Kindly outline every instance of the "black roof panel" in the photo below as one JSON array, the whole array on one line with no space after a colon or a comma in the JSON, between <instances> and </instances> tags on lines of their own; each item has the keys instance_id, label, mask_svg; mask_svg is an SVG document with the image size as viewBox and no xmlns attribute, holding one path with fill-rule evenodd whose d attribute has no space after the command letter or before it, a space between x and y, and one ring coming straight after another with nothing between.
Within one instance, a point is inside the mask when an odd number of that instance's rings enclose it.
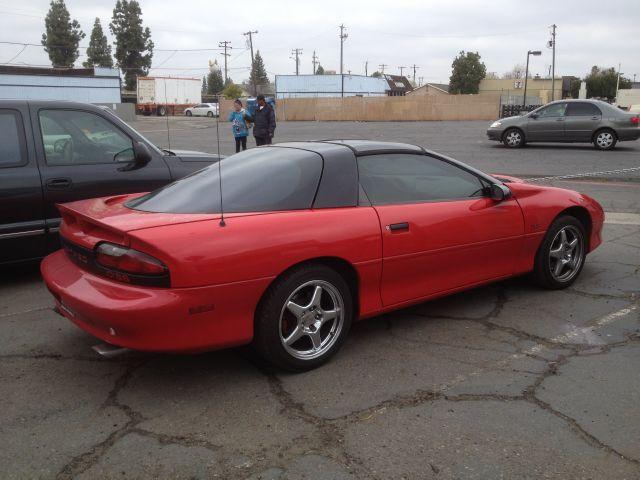
<instances>
[{"instance_id":1,"label":"black roof panel","mask_svg":"<svg viewBox=\"0 0 640 480\"><path fill-rule=\"evenodd\" d=\"M373 140L353 139L337 139L333 140L322 140L323 143L329 143L333 144L344 145L352 149L356 155L367 155L379 153L424 153L424 149L420 146L409 144L394 142L389 142Z\"/></svg>"}]
</instances>

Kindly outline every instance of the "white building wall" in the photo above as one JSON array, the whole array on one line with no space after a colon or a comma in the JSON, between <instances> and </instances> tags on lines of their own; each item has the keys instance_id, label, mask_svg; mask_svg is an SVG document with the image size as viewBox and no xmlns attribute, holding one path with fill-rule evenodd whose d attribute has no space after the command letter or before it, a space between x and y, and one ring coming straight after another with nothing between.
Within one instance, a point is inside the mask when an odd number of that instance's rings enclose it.
<instances>
[{"instance_id":1,"label":"white building wall","mask_svg":"<svg viewBox=\"0 0 640 480\"><path fill-rule=\"evenodd\" d=\"M276 98L340 97L342 89L341 75L276 75ZM344 96L384 96L389 87L386 79L367 76L355 75L344 75Z\"/></svg>"}]
</instances>

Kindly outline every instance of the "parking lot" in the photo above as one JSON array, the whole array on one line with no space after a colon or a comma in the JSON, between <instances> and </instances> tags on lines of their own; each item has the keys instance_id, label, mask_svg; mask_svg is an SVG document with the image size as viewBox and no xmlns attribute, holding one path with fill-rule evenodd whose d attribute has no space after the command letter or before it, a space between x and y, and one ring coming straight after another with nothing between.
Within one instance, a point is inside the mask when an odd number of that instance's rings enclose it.
<instances>
[{"instance_id":1,"label":"parking lot","mask_svg":"<svg viewBox=\"0 0 640 480\"><path fill-rule=\"evenodd\" d=\"M603 245L590 255L578 281L566 291L543 291L523 277L490 285L355 324L343 349L329 364L309 373L292 375L269 369L244 348L191 356L132 353L110 359L100 358L89 348L98 342L52 311L52 301L33 265L4 269L0 282L0 411L0 469L3 478L247 478L254 479L443 478L640 478L640 459L640 172L614 172L640 166L640 142L622 143L612 152L597 151L590 145L533 145L514 151L485 139L486 122L350 123L291 122L278 125L275 141L329 138L372 138L421 144L487 171L531 178L608 171L613 173L545 182L586 192L600 201L607 213ZM141 118L132 125L158 146L217 152L216 122L208 118ZM232 154L233 143L228 123L220 123L220 153Z\"/></svg>"}]
</instances>

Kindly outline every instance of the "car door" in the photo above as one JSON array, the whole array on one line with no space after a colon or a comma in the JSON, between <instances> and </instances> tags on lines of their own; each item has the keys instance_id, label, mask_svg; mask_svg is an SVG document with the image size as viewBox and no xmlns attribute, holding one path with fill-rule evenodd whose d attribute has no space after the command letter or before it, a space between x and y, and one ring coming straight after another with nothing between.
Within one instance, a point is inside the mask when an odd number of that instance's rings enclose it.
<instances>
[{"instance_id":1,"label":"car door","mask_svg":"<svg viewBox=\"0 0 640 480\"><path fill-rule=\"evenodd\" d=\"M559 103L554 103L543 108L533 112L528 115L526 138L529 141L547 141L552 142L565 140L565 129L564 125L567 102L561 102Z\"/></svg>"},{"instance_id":2,"label":"car door","mask_svg":"<svg viewBox=\"0 0 640 480\"><path fill-rule=\"evenodd\" d=\"M30 125L23 123L30 118L26 102L22 105L17 105L13 108L0 108L0 264L40 257L45 254L45 228L41 180L35 157Z\"/></svg>"},{"instance_id":3,"label":"car door","mask_svg":"<svg viewBox=\"0 0 640 480\"><path fill-rule=\"evenodd\" d=\"M521 210L515 199L511 198L497 202L485 196L487 183L475 174L447 161L427 155L415 154L381 154L358 157L360 183L379 216L383 240L383 267L381 290L383 305L389 306L511 275L522 243L524 225Z\"/></svg>"},{"instance_id":4,"label":"car door","mask_svg":"<svg viewBox=\"0 0 640 480\"><path fill-rule=\"evenodd\" d=\"M205 109L206 111L205 105L201 104L197 105L196 105L193 110L193 115L196 116L201 116L206 115Z\"/></svg>"},{"instance_id":5,"label":"car door","mask_svg":"<svg viewBox=\"0 0 640 480\"><path fill-rule=\"evenodd\" d=\"M171 179L169 170L161 156L153 153L149 162L145 164L137 164L133 154L134 140L124 131L111 121L106 113L79 109L55 108L33 106L31 114L33 128L39 137L36 146L42 180L46 227L55 232L60 217L55 204L90 198L119 194L148 191L169 183ZM48 249L57 249L57 236L49 236Z\"/></svg>"},{"instance_id":6,"label":"car door","mask_svg":"<svg viewBox=\"0 0 640 480\"><path fill-rule=\"evenodd\" d=\"M602 119L602 113L598 107L588 102L569 102L565 114L565 136L567 141L574 142L591 142L592 136Z\"/></svg>"}]
</instances>

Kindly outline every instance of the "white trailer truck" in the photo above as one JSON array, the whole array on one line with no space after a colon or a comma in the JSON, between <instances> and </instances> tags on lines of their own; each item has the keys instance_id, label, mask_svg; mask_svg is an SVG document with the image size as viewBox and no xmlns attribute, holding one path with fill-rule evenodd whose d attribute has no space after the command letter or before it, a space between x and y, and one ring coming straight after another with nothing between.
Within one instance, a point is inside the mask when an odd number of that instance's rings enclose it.
<instances>
[{"instance_id":1,"label":"white trailer truck","mask_svg":"<svg viewBox=\"0 0 640 480\"><path fill-rule=\"evenodd\" d=\"M169 115L182 114L185 108L201 103L202 80L198 78L154 77L137 77L137 112L144 115L156 115L160 116Z\"/></svg>"}]
</instances>

